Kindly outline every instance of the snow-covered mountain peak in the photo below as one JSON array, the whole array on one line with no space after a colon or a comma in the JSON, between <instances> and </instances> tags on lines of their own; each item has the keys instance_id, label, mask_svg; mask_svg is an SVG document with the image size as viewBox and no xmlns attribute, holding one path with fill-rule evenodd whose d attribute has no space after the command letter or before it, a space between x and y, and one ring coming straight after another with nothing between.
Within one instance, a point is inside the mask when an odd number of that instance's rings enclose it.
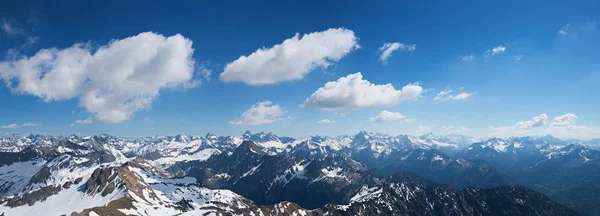
<instances>
[{"instance_id":1,"label":"snow-covered mountain peak","mask_svg":"<svg viewBox=\"0 0 600 216\"><path fill-rule=\"evenodd\" d=\"M207 133L204 137L204 138L212 140L216 140L218 138L217 135L216 135L213 133L209 133L211 132Z\"/></svg>"}]
</instances>

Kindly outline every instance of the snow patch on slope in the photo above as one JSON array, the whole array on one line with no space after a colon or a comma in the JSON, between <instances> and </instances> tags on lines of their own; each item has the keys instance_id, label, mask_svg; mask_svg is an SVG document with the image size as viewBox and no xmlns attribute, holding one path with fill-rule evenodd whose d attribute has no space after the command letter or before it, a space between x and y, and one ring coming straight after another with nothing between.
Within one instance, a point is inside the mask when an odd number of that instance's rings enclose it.
<instances>
[{"instance_id":1,"label":"snow patch on slope","mask_svg":"<svg viewBox=\"0 0 600 216\"><path fill-rule=\"evenodd\" d=\"M84 181L78 185L74 185L67 189L62 190L57 194L49 197L45 200L36 202L33 207L26 205L10 208L4 205L0 206L0 212L4 212L8 215L69 215L73 212L80 212L86 209L105 205L111 201L118 199L124 196L125 194L123 190L115 190L110 194L103 196L99 194L92 196L78 190L78 188L84 185L86 181Z\"/></svg>"},{"instance_id":2,"label":"snow patch on slope","mask_svg":"<svg viewBox=\"0 0 600 216\"><path fill-rule=\"evenodd\" d=\"M46 161L42 159L23 162L16 162L9 165L3 166L0 167L0 190L1 194L10 195L14 195L20 193L27 185L32 176L33 176L42 169Z\"/></svg>"},{"instance_id":3,"label":"snow patch on slope","mask_svg":"<svg viewBox=\"0 0 600 216\"><path fill-rule=\"evenodd\" d=\"M380 197L383 191L383 188L379 187L371 187L363 186L360 191L353 196L350 200L348 205L337 205L336 208L342 210L347 210L352 203L357 203L364 202Z\"/></svg>"},{"instance_id":4,"label":"snow patch on slope","mask_svg":"<svg viewBox=\"0 0 600 216\"><path fill-rule=\"evenodd\" d=\"M204 161L210 158L211 156L216 155L222 153L218 149L210 148L208 149L201 150L192 154L181 154L176 156L168 157L163 157L159 159L151 161L152 165L159 167L163 167L175 164L176 162L189 161L196 160L200 161Z\"/></svg>"}]
</instances>

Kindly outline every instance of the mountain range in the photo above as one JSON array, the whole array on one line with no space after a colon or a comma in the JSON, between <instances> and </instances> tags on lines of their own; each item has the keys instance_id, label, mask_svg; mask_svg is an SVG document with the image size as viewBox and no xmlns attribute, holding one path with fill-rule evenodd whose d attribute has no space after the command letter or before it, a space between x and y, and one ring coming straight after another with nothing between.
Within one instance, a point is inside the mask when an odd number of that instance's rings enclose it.
<instances>
[{"instance_id":1,"label":"mountain range","mask_svg":"<svg viewBox=\"0 0 600 216\"><path fill-rule=\"evenodd\" d=\"M600 179L597 145L595 141L561 140L550 136L534 137L493 138L482 140L460 135L395 136L361 131L354 135L297 138L280 136L270 133L252 133L248 131L241 136L217 136L210 133L204 136L185 136L187 135L128 138L107 135L77 136L14 135L0 139L0 213L7 215L193 215L217 213L240 215L367 215L376 214L395 215L597 215L600 197L598 183Z\"/></svg>"}]
</instances>

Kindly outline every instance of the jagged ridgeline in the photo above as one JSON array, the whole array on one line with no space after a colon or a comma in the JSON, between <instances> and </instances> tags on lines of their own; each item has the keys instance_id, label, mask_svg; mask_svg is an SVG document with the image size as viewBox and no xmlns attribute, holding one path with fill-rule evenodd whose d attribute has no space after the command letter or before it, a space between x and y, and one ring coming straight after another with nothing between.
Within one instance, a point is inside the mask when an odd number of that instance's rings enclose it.
<instances>
[{"instance_id":1,"label":"jagged ridgeline","mask_svg":"<svg viewBox=\"0 0 600 216\"><path fill-rule=\"evenodd\" d=\"M334 137L315 136L304 138L281 137L270 133L246 133L241 136L191 136L124 138L105 135L86 137L71 136L67 137L33 135L27 136L12 136L0 139L0 213L7 215L203 215L208 214L241 215L563 215L595 214L593 206L599 199L568 200L576 190L588 190L586 196L594 197L594 184L567 188L558 186L575 180L565 177L569 174L586 181L598 181L597 174L582 175L598 167L598 154L591 143L572 143L548 137L527 137L506 139L477 140L464 136L393 136L363 132L353 135ZM543 180L535 176L560 169L564 176L554 174Z\"/></svg>"}]
</instances>

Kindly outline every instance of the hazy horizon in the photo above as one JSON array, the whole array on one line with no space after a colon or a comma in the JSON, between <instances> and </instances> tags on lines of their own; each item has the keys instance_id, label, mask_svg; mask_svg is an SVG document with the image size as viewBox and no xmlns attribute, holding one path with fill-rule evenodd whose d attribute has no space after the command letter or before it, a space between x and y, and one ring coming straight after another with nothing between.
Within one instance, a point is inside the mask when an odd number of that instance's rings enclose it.
<instances>
[{"instance_id":1,"label":"hazy horizon","mask_svg":"<svg viewBox=\"0 0 600 216\"><path fill-rule=\"evenodd\" d=\"M348 133L331 135L319 134L313 134L297 136L293 136L284 134L280 134L266 131L253 131L247 130L238 134L218 134L210 132L203 133L183 134L185 133L167 134L162 134L139 136L127 136L105 133L83 134L60 134L38 133L16 133L0 135L1 138L7 138L15 135L22 137L31 135L35 136L38 135L60 137L77 136L82 137L106 135L110 136L135 139L140 138L167 137L175 137L180 135L191 136L204 137L209 134L212 134L218 137L226 137L230 136L239 137L243 136L246 132L250 131L252 135L262 133L268 134L270 133L279 137L288 137L301 139L302 138L306 138L314 136L333 137L353 136L362 132L377 134L388 135L393 137L400 136L404 136L404 135L417 137L426 136L430 134L441 137L452 136L461 136L468 137L483 141L496 138L505 139L525 137L544 138L542 137L551 136L558 139L566 141L573 140L582 141L586 142L600 140L600 138L584 139L558 137L551 134L533 135L499 136L474 136L454 133L438 134L431 132L420 134L402 134L404 133L394 134L371 131L366 131L362 130L354 133Z\"/></svg>"}]
</instances>

